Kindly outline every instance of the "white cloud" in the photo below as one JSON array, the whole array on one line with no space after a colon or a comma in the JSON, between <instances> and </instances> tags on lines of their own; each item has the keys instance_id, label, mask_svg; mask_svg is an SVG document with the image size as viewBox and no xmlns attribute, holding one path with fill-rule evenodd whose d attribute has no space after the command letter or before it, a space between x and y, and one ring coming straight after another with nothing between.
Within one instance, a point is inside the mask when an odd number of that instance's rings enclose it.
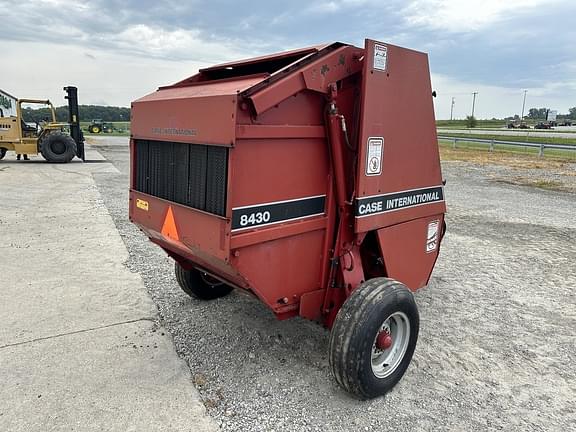
<instances>
[{"instance_id":1,"label":"white cloud","mask_svg":"<svg viewBox=\"0 0 576 432\"><path fill-rule=\"evenodd\" d=\"M17 97L48 98L56 105L65 105L63 86L74 85L79 88L79 99L81 104L101 104L121 106L129 106L130 102L156 90L159 86L172 84L196 73L199 68L207 64L193 61L169 61L161 59L129 55L108 50L95 48L90 51L90 56L86 56L83 48L72 45L56 45L51 43L13 42L3 42L3 58L15 67L3 67L1 88ZM38 79L38 64L42 65L42 80ZM29 55L21 56L23 50Z\"/></svg>"},{"instance_id":2,"label":"white cloud","mask_svg":"<svg viewBox=\"0 0 576 432\"><path fill-rule=\"evenodd\" d=\"M310 6L306 8L306 12L316 13L320 14L325 13L335 13L347 8L351 8L374 7L379 9L383 7L383 4L381 0L321 0L312 2Z\"/></svg>"},{"instance_id":3,"label":"white cloud","mask_svg":"<svg viewBox=\"0 0 576 432\"><path fill-rule=\"evenodd\" d=\"M536 8L545 6L549 7L553 4L563 2L559 0L484 0L480 2L476 0L415 0L405 7L402 12L407 23L414 26L422 26L433 29L451 32L467 32L479 30L486 26L515 15L531 12Z\"/></svg>"},{"instance_id":4,"label":"white cloud","mask_svg":"<svg viewBox=\"0 0 576 432\"><path fill-rule=\"evenodd\" d=\"M224 43L211 42L201 39L201 31L179 29L169 30L158 27L154 27L143 24L138 24L129 27L118 34L105 34L101 35L101 41L114 45L121 50L136 51L142 54L158 57L175 59L180 58L195 58L207 64L219 63L235 58L242 58L242 53Z\"/></svg>"}]
</instances>

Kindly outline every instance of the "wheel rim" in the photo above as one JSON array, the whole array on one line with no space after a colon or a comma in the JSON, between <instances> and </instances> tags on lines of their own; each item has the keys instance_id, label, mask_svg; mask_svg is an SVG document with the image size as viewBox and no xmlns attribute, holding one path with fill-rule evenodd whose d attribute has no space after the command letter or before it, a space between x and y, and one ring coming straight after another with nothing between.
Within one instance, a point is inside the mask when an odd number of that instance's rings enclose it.
<instances>
[{"instance_id":1,"label":"wheel rim","mask_svg":"<svg viewBox=\"0 0 576 432\"><path fill-rule=\"evenodd\" d=\"M411 329L409 320L406 314L402 312L395 312L386 319L381 326L374 339L371 352L371 365L373 374L378 378L385 378L392 374L398 367L402 361L407 350L409 342ZM391 338L391 343L389 347L384 349L379 348L378 338L385 331Z\"/></svg>"}]
</instances>

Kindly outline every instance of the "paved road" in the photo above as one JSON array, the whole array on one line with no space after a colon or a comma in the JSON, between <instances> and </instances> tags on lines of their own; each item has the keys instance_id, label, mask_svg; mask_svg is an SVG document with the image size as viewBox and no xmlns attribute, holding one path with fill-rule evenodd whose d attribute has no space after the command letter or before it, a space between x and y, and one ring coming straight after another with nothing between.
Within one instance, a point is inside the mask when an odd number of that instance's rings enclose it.
<instances>
[{"instance_id":1,"label":"paved road","mask_svg":"<svg viewBox=\"0 0 576 432\"><path fill-rule=\"evenodd\" d=\"M559 127L552 131L528 129L520 130L498 129L494 130L470 129L438 129L438 134L449 133L484 135L491 135L524 136L552 138L569 138L576 139L576 126L571 127Z\"/></svg>"},{"instance_id":2,"label":"paved road","mask_svg":"<svg viewBox=\"0 0 576 432\"><path fill-rule=\"evenodd\" d=\"M214 302L199 302L181 293L173 277L173 262L127 221L128 140L103 138L97 146L121 173L96 175L97 185L129 251L128 267L141 275L159 309L163 324L172 333L179 354L186 362L211 414L224 430L237 431L351 431L461 431L465 430L568 431L576 424L576 379L573 368L576 363L576 217L576 198L574 194L541 190L498 182L487 167L457 162L444 163L443 169L447 182L446 193L449 205L448 232L430 285L416 294L421 316L420 338L413 361L401 383L386 397L367 402L354 401L333 382L327 362L328 332L308 321L297 319L279 322L257 301L236 292ZM520 168L509 169L512 175L522 175ZM507 169L498 166L498 177Z\"/></svg>"},{"instance_id":3,"label":"paved road","mask_svg":"<svg viewBox=\"0 0 576 432\"><path fill-rule=\"evenodd\" d=\"M124 264L128 254L95 184L93 176L116 176L119 171L88 147L88 158L94 163L82 164L79 160L65 165L48 164L38 156L27 162L17 162L11 153L0 164L0 337L0 432L87 431L215 431L217 426L205 414L205 409L192 383L188 366L176 355L170 334L158 324L158 311L144 288L140 275L129 271Z\"/></svg>"}]
</instances>

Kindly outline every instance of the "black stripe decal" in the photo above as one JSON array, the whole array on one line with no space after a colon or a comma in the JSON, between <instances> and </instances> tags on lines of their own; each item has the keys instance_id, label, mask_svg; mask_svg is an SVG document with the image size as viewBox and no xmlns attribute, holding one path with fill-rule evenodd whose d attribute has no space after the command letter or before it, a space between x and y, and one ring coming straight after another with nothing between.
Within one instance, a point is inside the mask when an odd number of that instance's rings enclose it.
<instances>
[{"instance_id":1,"label":"black stripe decal","mask_svg":"<svg viewBox=\"0 0 576 432\"><path fill-rule=\"evenodd\" d=\"M356 198L355 213L356 217L361 217L384 213L402 209L414 207L422 205L435 203L444 201L443 186L432 187L398 192L376 196L360 198Z\"/></svg>"},{"instance_id":2,"label":"black stripe decal","mask_svg":"<svg viewBox=\"0 0 576 432\"><path fill-rule=\"evenodd\" d=\"M274 224L290 220L314 216L315 215L324 214L326 196L318 196L282 202L277 202L250 206L232 209L232 231Z\"/></svg>"}]
</instances>

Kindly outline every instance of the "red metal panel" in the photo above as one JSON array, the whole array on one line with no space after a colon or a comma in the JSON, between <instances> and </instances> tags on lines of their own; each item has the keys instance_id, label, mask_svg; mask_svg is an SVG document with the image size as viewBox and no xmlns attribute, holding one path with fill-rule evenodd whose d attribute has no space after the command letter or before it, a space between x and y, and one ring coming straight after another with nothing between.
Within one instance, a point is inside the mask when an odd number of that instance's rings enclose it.
<instances>
[{"instance_id":1,"label":"red metal panel","mask_svg":"<svg viewBox=\"0 0 576 432\"><path fill-rule=\"evenodd\" d=\"M232 207L238 207L314 196L326 194L328 183L328 158L325 141L321 139L275 139L261 140L238 140L236 147L230 151L231 163L231 171L230 176L234 178L234 182L230 189L229 202Z\"/></svg>"},{"instance_id":2,"label":"red metal panel","mask_svg":"<svg viewBox=\"0 0 576 432\"><path fill-rule=\"evenodd\" d=\"M278 125L238 125L236 131L237 139L264 139L287 138L324 138L325 134L325 130L324 126L310 126L288 125L276 126Z\"/></svg>"},{"instance_id":3,"label":"red metal panel","mask_svg":"<svg viewBox=\"0 0 576 432\"><path fill-rule=\"evenodd\" d=\"M169 87L165 87L155 92L138 99L134 103L138 103L150 101L181 99L186 99L211 96L234 96L239 92L241 92L264 80L263 75L249 75L251 76L238 77L234 79L227 79L223 80L209 81L198 83L184 87L173 88Z\"/></svg>"},{"instance_id":4,"label":"red metal panel","mask_svg":"<svg viewBox=\"0 0 576 432\"><path fill-rule=\"evenodd\" d=\"M438 255L439 244L444 214L437 215L407 222L377 230L377 234L388 277L398 280L413 290L423 287L427 284ZM436 247L433 251L427 253L428 230L429 224L438 220L438 237Z\"/></svg>"},{"instance_id":5,"label":"red metal panel","mask_svg":"<svg viewBox=\"0 0 576 432\"><path fill-rule=\"evenodd\" d=\"M255 244L269 241L300 234L306 232L324 229L327 227L327 218L322 216L300 220L285 224L280 224L248 232L241 232L232 236L230 246L232 250Z\"/></svg>"},{"instance_id":6,"label":"red metal panel","mask_svg":"<svg viewBox=\"0 0 576 432\"><path fill-rule=\"evenodd\" d=\"M205 84L187 87L163 89L148 95L134 102L132 106L132 119L131 131L133 138L231 146L235 140L237 92L247 88L263 79L259 77L248 77L226 82L209 82Z\"/></svg>"},{"instance_id":7,"label":"red metal panel","mask_svg":"<svg viewBox=\"0 0 576 432\"><path fill-rule=\"evenodd\" d=\"M200 250L219 259L227 261L229 254L229 220L210 214L132 190L130 194L129 212L131 220L142 228L148 235L161 239L166 238L161 233L168 211L168 207L172 208L174 219L181 243L191 249ZM137 206L137 200L147 203L147 210Z\"/></svg>"},{"instance_id":8,"label":"red metal panel","mask_svg":"<svg viewBox=\"0 0 576 432\"><path fill-rule=\"evenodd\" d=\"M276 312L283 310L291 306L296 315L299 308L300 296L305 293L319 289L320 276L324 230L319 230L277 240L258 244L241 249L238 254L231 257L231 263L247 280L256 294Z\"/></svg>"},{"instance_id":9,"label":"red metal panel","mask_svg":"<svg viewBox=\"0 0 576 432\"><path fill-rule=\"evenodd\" d=\"M236 101L234 96L216 96L204 98L155 100L142 103L134 102L132 109L132 117L138 119L131 124L131 132L134 138L154 140L232 146L235 139L235 107Z\"/></svg>"},{"instance_id":10,"label":"red metal panel","mask_svg":"<svg viewBox=\"0 0 576 432\"><path fill-rule=\"evenodd\" d=\"M360 138L359 145L359 167L357 175L356 197L363 197L441 185L442 181L434 117L428 62L426 54L366 39L363 79ZM356 218L356 232L363 232L430 214L445 212L444 202L383 213L363 218ZM376 175L367 175L367 154L368 142L370 138L383 138L383 152L381 160L381 173ZM375 45L379 46L378 54L382 53L384 46L387 53L386 60L375 54ZM374 67L375 56L378 64Z\"/></svg>"},{"instance_id":11,"label":"red metal panel","mask_svg":"<svg viewBox=\"0 0 576 432\"><path fill-rule=\"evenodd\" d=\"M351 46L342 46L319 57L310 63L291 71L283 71L277 72L258 86L248 91L246 96L250 98L257 114L261 114L291 96L305 89L311 90L321 93L327 93L329 85L361 70L362 64L359 60L363 51Z\"/></svg>"},{"instance_id":12,"label":"red metal panel","mask_svg":"<svg viewBox=\"0 0 576 432\"><path fill-rule=\"evenodd\" d=\"M287 127L287 131L293 126L299 126L316 125L325 128L324 123L324 115L325 101L321 94L311 91L305 90L289 97L279 104L260 114L254 119L250 117L249 124L253 122L260 125L275 125ZM239 118L242 115L242 119L239 119L239 123L244 123L244 112L238 114Z\"/></svg>"}]
</instances>

